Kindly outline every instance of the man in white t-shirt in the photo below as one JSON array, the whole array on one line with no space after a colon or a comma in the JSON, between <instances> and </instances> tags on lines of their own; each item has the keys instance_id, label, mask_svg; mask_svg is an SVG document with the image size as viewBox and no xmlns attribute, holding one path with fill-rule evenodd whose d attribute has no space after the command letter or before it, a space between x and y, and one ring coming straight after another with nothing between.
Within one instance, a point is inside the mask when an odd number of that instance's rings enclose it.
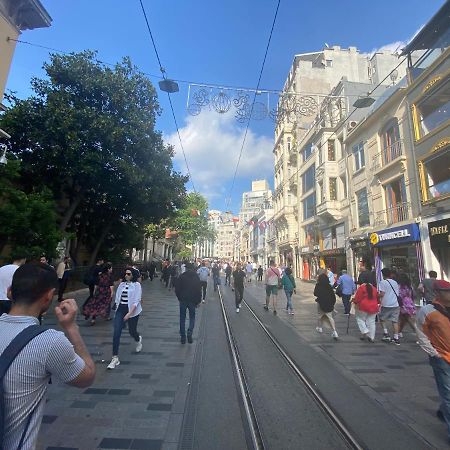
<instances>
[{"instance_id":1,"label":"man in white t-shirt","mask_svg":"<svg viewBox=\"0 0 450 450\"><path fill-rule=\"evenodd\" d=\"M251 262L248 262L246 266L246 271L247 281L250 282L251 282L251 280L253 272L253 266Z\"/></svg>"},{"instance_id":2,"label":"man in white t-shirt","mask_svg":"<svg viewBox=\"0 0 450 450\"><path fill-rule=\"evenodd\" d=\"M382 340L386 342L391 342L396 345L400 345L399 338L399 328L398 324L400 311L400 306L398 301L399 289L398 283L392 278L392 271L388 268L383 268L382 270L383 280L379 282L378 287L379 296L381 307L379 315L380 324L383 329L383 336ZM387 322L391 322L393 327L394 334L392 340L387 328Z\"/></svg>"},{"instance_id":3,"label":"man in white t-shirt","mask_svg":"<svg viewBox=\"0 0 450 450\"><path fill-rule=\"evenodd\" d=\"M207 283L209 275L209 270L206 266L204 260L201 264L201 266L197 269L197 273L199 277L202 291L202 302L205 303L207 288Z\"/></svg>"},{"instance_id":4,"label":"man in white t-shirt","mask_svg":"<svg viewBox=\"0 0 450 450\"><path fill-rule=\"evenodd\" d=\"M13 276L16 270L26 262L26 258L16 258L11 264L5 265L0 268L0 316L5 313L9 313L11 308L12 303L7 294L8 289L11 285Z\"/></svg>"}]
</instances>

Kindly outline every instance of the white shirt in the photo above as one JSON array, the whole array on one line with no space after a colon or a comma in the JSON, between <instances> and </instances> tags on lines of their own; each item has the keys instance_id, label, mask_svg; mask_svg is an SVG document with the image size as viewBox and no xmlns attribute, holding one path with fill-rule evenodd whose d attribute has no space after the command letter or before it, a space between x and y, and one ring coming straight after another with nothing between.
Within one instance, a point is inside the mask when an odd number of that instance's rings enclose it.
<instances>
[{"instance_id":1,"label":"white shirt","mask_svg":"<svg viewBox=\"0 0 450 450\"><path fill-rule=\"evenodd\" d=\"M184 263L182 264L181 265L181 274L184 273L185 273L186 269L186 265Z\"/></svg>"},{"instance_id":2,"label":"white shirt","mask_svg":"<svg viewBox=\"0 0 450 450\"><path fill-rule=\"evenodd\" d=\"M15 272L20 266L14 264L10 264L0 267L0 300L8 300L7 293L8 288L12 285L12 279Z\"/></svg>"},{"instance_id":3,"label":"white shirt","mask_svg":"<svg viewBox=\"0 0 450 450\"><path fill-rule=\"evenodd\" d=\"M246 268L246 272L248 273L252 273L253 271L253 266L250 262L249 264L247 264Z\"/></svg>"},{"instance_id":4,"label":"white shirt","mask_svg":"<svg viewBox=\"0 0 450 450\"><path fill-rule=\"evenodd\" d=\"M397 297L399 293L399 288L398 284L395 280L391 279L379 281L378 290L384 293L384 295L381 299L381 306L386 307L397 307L399 306Z\"/></svg>"}]
</instances>

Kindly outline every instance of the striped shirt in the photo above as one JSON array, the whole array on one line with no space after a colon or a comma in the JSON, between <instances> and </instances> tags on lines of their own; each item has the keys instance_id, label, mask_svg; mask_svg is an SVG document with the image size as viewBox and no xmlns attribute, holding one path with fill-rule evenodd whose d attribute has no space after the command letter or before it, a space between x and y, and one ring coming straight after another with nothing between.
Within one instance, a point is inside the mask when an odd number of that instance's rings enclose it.
<instances>
[{"instance_id":1,"label":"striped shirt","mask_svg":"<svg viewBox=\"0 0 450 450\"><path fill-rule=\"evenodd\" d=\"M31 450L35 448L39 430L44 412L46 393L49 380L51 376L65 383L72 381L81 373L85 365L84 361L76 354L72 345L63 333L50 328L36 337L26 345L13 362L7 372L3 380L5 408L5 425L4 448L9 449L17 448L31 412L32 416L21 450ZM2 353L15 336L26 327L38 324L38 318L27 316L12 316L4 313L0 318L0 353Z\"/></svg>"},{"instance_id":2,"label":"striped shirt","mask_svg":"<svg viewBox=\"0 0 450 450\"><path fill-rule=\"evenodd\" d=\"M130 283L126 282L121 295L120 304L124 304L128 305L128 292Z\"/></svg>"}]
</instances>

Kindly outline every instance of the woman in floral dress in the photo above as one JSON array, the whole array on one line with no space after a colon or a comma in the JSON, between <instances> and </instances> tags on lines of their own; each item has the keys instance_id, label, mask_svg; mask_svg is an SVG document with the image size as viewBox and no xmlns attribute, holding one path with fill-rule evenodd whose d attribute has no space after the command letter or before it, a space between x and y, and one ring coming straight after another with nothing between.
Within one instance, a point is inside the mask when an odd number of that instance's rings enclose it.
<instances>
[{"instance_id":1,"label":"woman in floral dress","mask_svg":"<svg viewBox=\"0 0 450 450\"><path fill-rule=\"evenodd\" d=\"M416 307L414 301L414 296L409 277L404 273L399 273L397 280L399 287L399 302L400 306L399 329L399 333L402 338L402 331L405 325L408 323L415 333L416 331L416 322L415 318L416 314Z\"/></svg>"},{"instance_id":2,"label":"woman in floral dress","mask_svg":"<svg viewBox=\"0 0 450 450\"><path fill-rule=\"evenodd\" d=\"M83 307L83 314L86 320L91 319L91 325L95 325L97 315L109 320L111 306L112 292L112 280L111 276L112 272L112 265L107 262L102 268L99 274L98 283L96 287L94 295Z\"/></svg>"}]
</instances>

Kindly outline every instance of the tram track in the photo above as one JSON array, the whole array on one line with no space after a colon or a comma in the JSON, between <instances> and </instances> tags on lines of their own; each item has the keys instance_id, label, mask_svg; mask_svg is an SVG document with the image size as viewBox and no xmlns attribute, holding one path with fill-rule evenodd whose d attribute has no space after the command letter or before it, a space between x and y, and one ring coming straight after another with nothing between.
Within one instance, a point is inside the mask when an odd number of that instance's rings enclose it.
<instances>
[{"instance_id":1,"label":"tram track","mask_svg":"<svg viewBox=\"0 0 450 450\"><path fill-rule=\"evenodd\" d=\"M271 343L287 366L292 374L294 374L297 380L330 423L347 447L356 450L362 450L365 448L359 441L359 440L339 416L339 415L331 406L320 392L314 382L309 379L301 368L287 352L279 341L264 324L250 305L244 299L243 304L254 319L260 329ZM264 432L258 420L258 416L252 399L252 395L248 380L239 351L237 339L233 333L220 285L218 291L227 339L231 354L234 368L237 378L238 389L243 403L248 428L250 432L252 444L255 450L270 448L268 443L264 439Z\"/></svg>"}]
</instances>

